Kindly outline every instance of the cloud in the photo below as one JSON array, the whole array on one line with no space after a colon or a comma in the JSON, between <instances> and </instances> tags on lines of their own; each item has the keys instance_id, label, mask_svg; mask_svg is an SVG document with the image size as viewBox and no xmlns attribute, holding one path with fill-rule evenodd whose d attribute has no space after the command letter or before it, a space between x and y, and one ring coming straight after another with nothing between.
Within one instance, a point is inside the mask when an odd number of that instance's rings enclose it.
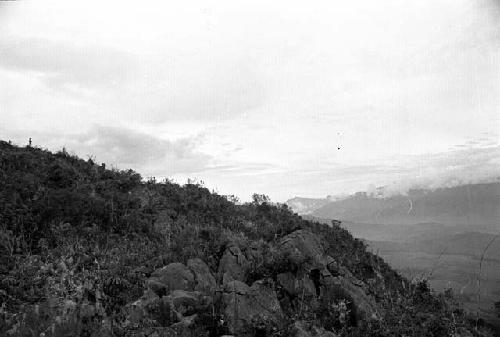
<instances>
[{"instance_id":1,"label":"cloud","mask_svg":"<svg viewBox=\"0 0 500 337\"><path fill-rule=\"evenodd\" d=\"M184 173L196 172L201 170L208 164L210 157L204 154L196 152L195 138L186 138L174 141L165 140L146 134L121 128L105 127L99 127L94 130L79 137L79 143L88 148L93 153L100 153L105 161L116 164L121 167L129 167L134 168L148 175L152 175L167 176L181 172Z\"/></svg>"},{"instance_id":2,"label":"cloud","mask_svg":"<svg viewBox=\"0 0 500 337\"><path fill-rule=\"evenodd\" d=\"M124 128L96 126L85 132L73 134L58 134L39 132L22 132L23 136L29 134L33 138L35 146L39 144L52 150L59 150L64 146L69 153L75 153L83 158L92 157L98 162L102 162L120 169L132 169L146 176L167 177L177 174L184 174L189 175L202 170L210 164L211 156L197 151L196 137L184 138L173 141L163 139L147 134ZM24 143L21 133L9 133L15 142Z\"/></svg>"},{"instance_id":3,"label":"cloud","mask_svg":"<svg viewBox=\"0 0 500 337\"><path fill-rule=\"evenodd\" d=\"M398 163L398 170L392 174L385 177L386 183L383 183L385 173L373 181L378 180L378 184L371 184L374 186L383 186L382 190L382 194L386 196L396 194L406 194L410 189L419 188L433 190L439 188L451 187L464 184L469 184L491 182L500 180L500 146L480 147L473 147L480 143L472 142L468 142L465 148L452 151L425 155L411 156L401 156L392 159ZM391 168L386 167L387 173L391 172ZM383 172L385 166L381 166ZM394 178L391 180L386 178Z\"/></svg>"},{"instance_id":4,"label":"cloud","mask_svg":"<svg viewBox=\"0 0 500 337\"><path fill-rule=\"evenodd\" d=\"M324 197L328 195L341 195L346 193L350 194L361 191L387 196L398 194L406 194L409 190L414 188L433 189L456 186L463 184L483 183L496 181L500 180L500 145L482 148L474 147L451 151L420 155L399 155L381 159L363 165L337 163L331 162L324 166L315 169L311 167L306 169L297 167L287 169L282 167L278 170L274 171L265 170L253 172L252 178L241 182L231 170L224 172L224 179L219 178L217 172L208 172L206 180L227 193L240 181L239 194L243 199L251 195L252 191L266 191L274 201L285 200L291 196L314 197Z\"/></svg>"},{"instance_id":5,"label":"cloud","mask_svg":"<svg viewBox=\"0 0 500 337\"><path fill-rule=\"evenodd\" d=\"M0 39L0 67L14 71L31 72L38 76L48 86L54 89L67 89L72 86L81 89L94 88L104 86L109 86L126 81L129 75L137 69L137 63L131 55L111 48L85 45L80 47L72 42L38 38L12 38Z\"/></svg>"},{"instance_id":6,"label":"cloud","mask_svg":"<svg viewBox=\"0 0 500 337\"><path fill-rule=\"evenodd\" d=\"M132 53L110 47L87 42L78 44L71 41L44 38L9 36L0 39L0 67L15 74L29 75L24 78L30 82L39 81L51 90L51 94L75 96L75 100L101 107L108 107L108 113L118 112L125 118L149 124L153 124L185 120L197 121L226 120L247 112L263 104L266 95L262 84L252 69L244 64L244 60L223 55L217 55L209 59L199 53L184 53L177 50L162 50L158 52L150 52L136 51Z\"/></svg>"}]
</instances>

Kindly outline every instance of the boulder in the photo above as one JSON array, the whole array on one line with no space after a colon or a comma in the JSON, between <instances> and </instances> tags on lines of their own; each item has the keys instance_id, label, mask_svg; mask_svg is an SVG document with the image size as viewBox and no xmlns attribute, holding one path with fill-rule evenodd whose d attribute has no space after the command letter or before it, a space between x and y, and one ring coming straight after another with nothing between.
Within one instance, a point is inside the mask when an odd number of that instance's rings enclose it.
<instances>
[{"instance_id":1,"label":"boulder","mask_svg":"<svg viewBox=\"0 0 500 337\"><path fill-rule=\"evenodd\" d=\"M279 249L280 255L289 260L289 262L298 267L309 269L322 268L326 266L327 261L324 249L318 236L307 230L298 230L284 237L279 243Z\"/></svg>"},{"instance_id":2,"label":"boulder","mask_svg":"<svg viewBox=\"0 0 500 337\"><path fill-rule=\"evenodd\" d=\"M183 319L176 323L170 326L175 332L175 336L178 337L191 337L199 334L194 333L196 332L196 325L195 325L197 317L199 316L195 314L187 317L183 317Z\"/></svg>"},{"instance_id":3,"label":"boulder","mask_svg":"<svg viewBox=\"0 0 500 337\"><path fill-rule=\"evenodd\" d=\"M143 321L147 317L148 317L150 312L154 311L154 310L159 304L160 299L154 292L150 290L146 290L143 296L139 299L132 303L127 305L126 310L128 314L127 316L127 320L129 324L136 325Z\"/></svg>"},{"instance_id":4,"label":"boulder","mask_svg":"<svg viewBox=\"0 0 500 337\"><path fill-rule=\"evenodd\" d=\"M378 319L380 316L380 310L373 297L367 294L366 285L361 281L353 276L349 273L347 273L342 276L340 275L336 277L330 276L325 277L325 275L322 276L322 296L332 296L336 298L341 298L349 300L352 304L352 308L355 320L356 322L360 319L364 320L371 319ZM325 274L330 272L326 271Z\"/></svg>"},{"instance_id":5,"label":"boulder","mask_svg":"<svg viewBox=\"0 0 500 337\"><path fill-rule=\"evenodd\" d=\"M200 291L208 294L212 294L216 291L217 287L216 281L209 268L201 259L196 258L188 260L187 266L181 263L172 263L151 273L151 276L147 279L146 284L148 288L154 291L157 295L161 296L169 294L172 290Z\"/></svg>"},{"instance_id":6,"label":"boulder","mask_svg":"<svg viewBox=\"0 0 500 337\"><path fill-rule=\"evenodd\" d=\"M171 290L193 290L195 285L194 273L182 263L172 263L162 268L155 270L151 275L151 276L146 282L147 287L154 291L158 295L160 296L168 294Z\"/></svg>"},{"instance_id":7,"label":"boulder","mask_svg":"<svg viewBox=\"0 0 500 337\"><path fill-rule=\"evenodd\" d=\"M224 288L223 298L224 310L224 317L227 322L229 333L244 337L245 336L253 336L256 331L269 334L273 331L280 329L284 323L284 317L275 291L263 281L257 281L250 287L241 281L235 280L227 282Z\"/></svg>"},{"instance_id":8,"label":"boulder","mask_svg":"<svg viewBox=\"0 0 500 337\"><path fill-rule=\"evenodd\" d=\"M128 321L133 325L139 325L144 321L156 321L160 326L169 327L174 331L176 336L191 336L196 329L195 322L197 318L208 313L212 308L213 299L211 295L215 293L216 287L215 279L206 264L201 259L190 259L187 266L181 263L172 263L160 269L155 270L146 282L147 288L144 294L140 299L128 306Z\"/></svg>"},{"instance_id":9,"label":"boulder","mask_svg":"<svg viewBox=\"0 0 500 337\"><path fill-rule=\"evenodd\" d=\"M192 326L196 318L200 315L205 314L211 310L212 298L196 291L192 292L183 290L174 290L167 296L159 297L149 289L139 300L127 306L128 316L128 325L136 326L145 321L154 321L161 326L170 327L177 331L180 329L184 331Z\"/></svg>"},{"instance_id":10,"label":"boulder","mask_svg":"<svg viewBox=\"0 0 500 337\"><path fill-rule=\"evenodd\" d=\"M208 310L212 303L212 298L201 293L196 291L192 292L181 290L174 290L171 294L162 298L164 301L168 301L170 305L175 311L177 313L184 317L192 315L196 313L202 313Z\"/></svg>"},{"instance_id":11,"label":"boulder","mask_svg":"<svg viewBox=\"0 0 500 337\"><path fill-rule=\"evenodd\" d=\"M213 294L217 290L217 286L216 281L209 268L200 258L196 258L194 259L190 259L187 263L187 267L191 270L194 275L194 279L195 285L194 290L207 293L208 294Z\"/></svg>"},{"instance_id":12,"label":"boulder","mask_svg":"<svg viewBox=\"0 0 500 337\"><path fill-rule=\"evenodd\" d=\"M250 266L250 264L246 257L241 250L237 245L233 244L227 247L219 263L219 274L222 275L223 280L223 284L235 280L245 282Z\"/></svg>"},{"instance_id":13,"label":"boulder","mask_svg":"<svg viewBox=\"0 0 500 337\"><path fill-rule=\"evenodd\" d=\"M284 273L277 274L277 280L278 284L282 287L289 296L294 297L303 297L307 298L316 296L316 291L315 286L312 280L306 275L300 277L295 275L291 272Z\"/></svg>"}]
</instances>

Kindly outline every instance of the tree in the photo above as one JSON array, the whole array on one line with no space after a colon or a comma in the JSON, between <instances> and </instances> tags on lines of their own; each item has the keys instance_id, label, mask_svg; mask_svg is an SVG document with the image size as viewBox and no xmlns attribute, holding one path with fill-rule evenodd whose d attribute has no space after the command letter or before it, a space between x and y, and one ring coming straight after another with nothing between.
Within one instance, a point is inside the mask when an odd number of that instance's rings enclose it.
<instances>
[{"instance_id":1,"label":"tree","mask_svg":"<svg viewBox=\"0 0 500 337\"><path fill-rule=\"evenodd\" d=\"M270 200L269 196L268 196L264 194L260 194L254 193L252 196L253 203L257 205L266 204L270 203L271 200Z\"/></svg>"}]
</instances>

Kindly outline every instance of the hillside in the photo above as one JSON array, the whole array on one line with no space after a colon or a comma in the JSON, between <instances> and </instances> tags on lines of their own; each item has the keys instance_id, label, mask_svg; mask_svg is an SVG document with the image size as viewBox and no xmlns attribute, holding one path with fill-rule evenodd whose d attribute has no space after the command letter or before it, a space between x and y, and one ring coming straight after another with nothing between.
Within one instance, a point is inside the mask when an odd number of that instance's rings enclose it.
<instances>
[{"instance_id":1,"label":"hillside","mask_svg":"<svg viewBox=\"0 0 500 337\"><path fill-rule=\"evenodd\" d=\"M182 186L169 182L144 181L135 171L108 170L104 165L81 159L62 151L55 154L38 148L21 148L0 141L0 336L301 336L488 336L481 320L468 319L463 310L450 303L451 296L432 294L425 280L410 282L392 269L379 257L368 252L363 242L354 238L335 221L331 226L301 219L285 205L273 205L263 196L255 195L253 202L239 205L199 185L189 184Z\"/></svg>"},{"instance_id":2,"label":"hillside","mask_svg":"<svg viewBox=\"0 0 500 337\"><path fill-rule=\"evenodd\" d=\"M397 224L438 223L448 225L465 225L472 224L481 225L498 226L498 219L500 219L500 182L493 183L464 185L433 190L410 190L407 196L400 195L384 198L373 197L363 193L358 193L346 199L327 203L317 208L313 211L309 210L308 214L316 217L328 219L336 219L358 223Z\"/></svg>"}]
</instances>

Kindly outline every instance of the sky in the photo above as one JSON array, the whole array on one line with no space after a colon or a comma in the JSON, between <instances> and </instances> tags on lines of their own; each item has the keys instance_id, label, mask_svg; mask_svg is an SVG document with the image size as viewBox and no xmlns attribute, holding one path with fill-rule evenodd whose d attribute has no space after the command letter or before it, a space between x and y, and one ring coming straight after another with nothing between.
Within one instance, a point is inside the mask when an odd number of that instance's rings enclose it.
<instances>
[{"instance_id":1,"label":"sky","mask_svg":"<svg viewBox=\"0 0 500 337\"><path fill-rule=\"evenodd\" d=\"M412 187L437 187L499 179L500 168L500 0L263 1L213 0L197 1L37 1L0 1L0 138L25 146L30 136L34 145L53 150L63 149L121 169L133 168L145 177L168 178L183 184L189 177L201 181L212 190L248 200L253 193L268 194L272 200L282 202L295 196L322 197L372 189L381 185L391 192L403 192Z\"/></svg>"}]
</instances>

